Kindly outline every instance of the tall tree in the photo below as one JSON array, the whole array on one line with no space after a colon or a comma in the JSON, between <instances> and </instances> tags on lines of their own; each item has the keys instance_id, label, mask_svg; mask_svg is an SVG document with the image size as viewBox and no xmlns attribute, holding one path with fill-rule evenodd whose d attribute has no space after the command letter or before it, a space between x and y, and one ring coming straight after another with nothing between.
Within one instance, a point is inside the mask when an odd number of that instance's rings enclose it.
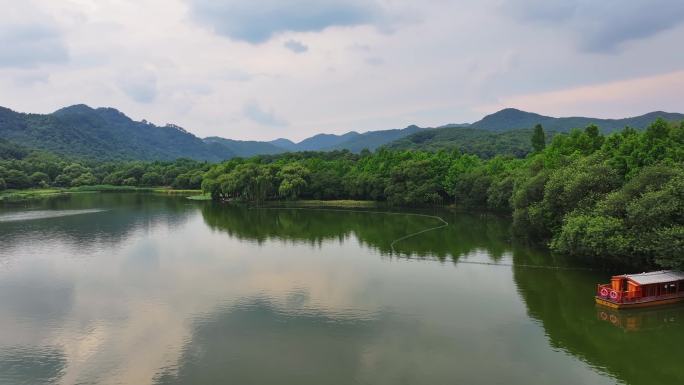
<instances>
[{"instance_id":1,"label":"tall tree","mask_svg":"<svg viewBox=\"0 0 684 385\"><path fill-rule=\"evenodd\" d=\"M546 143L546 136L543 128L541 124L537 124L534 128L533 134L531 140L532 145L534 152L538 153L544 150Z\"/></svg>"}]
</instances>

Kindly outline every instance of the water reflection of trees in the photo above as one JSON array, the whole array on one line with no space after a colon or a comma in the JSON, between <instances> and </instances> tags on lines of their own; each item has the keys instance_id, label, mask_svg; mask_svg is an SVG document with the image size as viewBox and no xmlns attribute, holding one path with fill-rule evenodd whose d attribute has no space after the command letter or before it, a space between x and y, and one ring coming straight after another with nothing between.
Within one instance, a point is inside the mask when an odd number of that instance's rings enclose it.
<instances>
[{"instance_id":1,"label":"water reflection of trees","mask_svg":"<svg viewBox=\"0 0 684 385\"><path fill-rule=\"evenodd\" d=\"M562 349L593 366L605 371L627 384L634 385L644 385L684 383L684 372L681 367L681 350L684 345L684 307L676 307L645 310L613 312L596 306L593 299L596 283L605 281L609 273L565 270L532 269L514 266L514 279L531 317L540 321L553 347ZM535 257L527 252L514 253L514 260L517 265L525 264ZM601 310L607 313L603 320Z\"/></svg>"},{"instance_id":2,"label":"water reflection of trees","mask_svg":"<svg viewBox=\"0 0 684 385\"><path fill-rule=\"evenodd\" d=\"M79 215L9 222L0 222L0 244L4 253L9 253L15 247L41 240L66 243L84 251L99 245L114 246L124 241L139 230L146 230L159 225L178 227L187 221L195 208L182 198L161 196L150 194L120 193L86 193L62 196L26 204L1 207L4 213L28 210L66 210L103 209L104 211Z\"/></svg>"},{"instance_id":3,"label":"water reflection of trees","mask_svg":"<svg viewBox=\"0 0 684 385\"><path fill-rule=\"evenodd\" d=\"M474 251L483 250L493 259L497 259L510 250L509 220L491 215L479 215L459 213L447 210L433 211L417 211L413 213L388 213L335 210L277 209L257 209L212 204L204 206L202 212L206 224L215 230L222 231L236 238L250 240L262 243L268 240L278 240L309 243L313 246L319 245L326 241L341 241L351 236L357 238L362 244L374 248L387 255L392 254L391 244L393 240L432 227L441 225L440 220L423 215L436 215L447 221L449 226L431 231L403 240L395 245L395 256L415 258L436 258L440 260L451 258L455 261L459 258Z\"/></svg>"}]
</instances>

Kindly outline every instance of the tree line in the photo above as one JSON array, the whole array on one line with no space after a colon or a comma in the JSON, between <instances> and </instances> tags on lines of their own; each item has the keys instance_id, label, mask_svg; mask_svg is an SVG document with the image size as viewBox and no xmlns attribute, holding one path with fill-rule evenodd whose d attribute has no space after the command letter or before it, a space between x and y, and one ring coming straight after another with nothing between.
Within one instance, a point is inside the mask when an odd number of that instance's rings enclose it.
<instances>
[{"instance_id":1,"label":"tree line","mask_svg":"<svg viewBox=\"0 0 684 385\"><path fill-rule=\"evenodd\" d=\"M119 186L167 186L186 189L201 188L216 201L261 202L267 200L326 199L353 199L383 201L395 206L455 205L501 212L512 216L516 233L547 244L555 251L577 257L585 257L634 265L684 268L684 163L684 124L657 120L642 132L628 128L609 135L602 135L594 125L553 136L549 141L542 126L535 127L529 140L534 152L525 157L497 156L487 159L457 151L399 151L382 148L374 152L364 151L358 154L345 151L292 153L232 159L216 165L182 158L173 162L90 162L64 158L46 152L32 151L0 140L0 190L39 187L69 187L104 184Z\"/></svg>"},{"instance_id":2,"label":"tree line","mask_svg":"<svg viewBox=\"0 0 684 385\"><path fill-rule=\"evenodd\" d=\"M16 189L62 187L71 187L103 185L147 187L168 186L180 189L200 189L203 175L210 167L209 163L186 159L179 159L173 162L167 161L143 162L139 161L119 162L97 162L66 158L42 151L32 151L0 139L0 191L8 189Z\"/></svg>"},{"instance_id":3,"label":"tree line","mask_svg":"<svg viewBox=\"0 0 684 385\"><path fill-rule=\"evenodd\" d=\"M537 241L548 243L553 250L568 255L641 266L684 267L684 156L684 124L657 120L642 132L629 128L606 136L594 125L555 135L548 145L543 127L536 126L530 139L534 152L524 158L498 156L487 160L455 151L392 151L382 148L373 153L367 151L357 154L342 151L322 153L307 152L231 160L212 166L204 175L202 188L216 200L257 202L278 199L366 199L387 202L392 205L411 206L452 204L472 208L481 208L512 214L515 232Z\"/></svg>"}]
</instances>

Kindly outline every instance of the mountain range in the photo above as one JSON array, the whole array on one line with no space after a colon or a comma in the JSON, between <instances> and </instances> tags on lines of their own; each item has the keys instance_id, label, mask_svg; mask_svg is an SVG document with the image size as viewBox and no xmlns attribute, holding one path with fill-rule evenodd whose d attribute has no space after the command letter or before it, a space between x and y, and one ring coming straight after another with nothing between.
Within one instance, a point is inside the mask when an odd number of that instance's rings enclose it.
<instances>
[{"instance_id":1,"label":"mountain range","mask_svg":"<svg viewBox=\"0 0 684 385\"><path fill-rule=\"evenodd\" d=\"M511 108L507 108L486 116L481 120L471 124L469 128L483 129L498 132L517 129L530 128L537 124L541 124L547 131L557 131L561 132L568 131L573 128L583 128L591 124L597 125L603 133L608 133L620 130L626 127L631 127L637 129L643 129L659 117L669 121L684 120L684 114L678 113L669 113L661 111L655 111L640 116L618 119L605 119L585 117L565 117L557 118L519 110Z\"/></svg>"},{"instance_id":2,"label":"mountain range","mask_svg":"<svg viewBox=\"0 0 684 385\"><path fill-rule=\"evenodd\" d=\"M640 130L659 117L669 120L684 120L684 114L658 111L635 117L620 119L602 119L583 117L555 118L510 108L499 111L471 124L449 124L435 128L423 128L413 125L404 128L364 132L351 131L342 135L330 134L318 134L296 143L283 137L272 141L245 141L214 137L200 138L176 125L157 126L146 121L135 121L114 108L94 108L81 104L63 108L49 114L20 113L0 106L0 138L18 146L49 151L58 154L91 159L123 160L127 159L150 160L170 160L183 157L209 161L219 161L230 158L300 151L320 151L343 150L358 152L364 149L374 150L383 146L396 149L424 149L431 150L455 148L487 157L500 153L521 156L529 152L530 128L539 123L549 131L567 131L573 128L596 124L605 132L611 132L629 126Z\"/></svg>"}]
</instances>

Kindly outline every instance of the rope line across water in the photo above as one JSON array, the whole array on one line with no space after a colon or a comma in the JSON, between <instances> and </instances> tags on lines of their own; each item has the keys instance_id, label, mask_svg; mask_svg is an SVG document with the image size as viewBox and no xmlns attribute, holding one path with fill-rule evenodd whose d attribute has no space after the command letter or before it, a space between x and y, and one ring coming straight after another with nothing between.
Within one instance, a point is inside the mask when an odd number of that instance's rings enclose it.
<instances>
[{"instance_id":1,"label":"rope line across water","mask_svg":"<svg viewBox=\"0 0 684 385\"><path fill-rule=\"evenodd\" d=\"M359 210L324 208L290 207L283 206L281 207L252 207L249 209L258 210L295 210L318 211L346 212L351 213L361 213L391 215L408 215L436 219L443 223L438 226L427 228L395 239L390 243L390 247L392 254L397 253L395 246L396 243L421 234L447 227L449 223L439 216L415 213ZM586 267L556 266L552 265L542 265L522 264L502 263L490 262L457 260L456 264L468 264L492 266L511 267L517 267L543 269L562 270L581 270L592 271L597 269Z\"/></svg>"}]
</instances>

